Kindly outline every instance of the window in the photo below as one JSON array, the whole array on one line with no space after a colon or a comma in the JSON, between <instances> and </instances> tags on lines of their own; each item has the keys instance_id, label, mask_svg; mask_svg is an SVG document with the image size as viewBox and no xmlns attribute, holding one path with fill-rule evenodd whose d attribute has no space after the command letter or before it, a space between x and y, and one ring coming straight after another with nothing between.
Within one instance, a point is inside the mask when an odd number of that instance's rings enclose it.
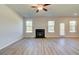
<instances>
[{"instance_id":1,"label":"window","mask_svg":"<svg viewBox=\"0 0 79 59\"><path fill-rule=\"evenodd\" d=\"M31 33L32 31L32 21L26 21L26 31L27 33Z\"/></svg>"},{"instance_id":2,"label":"window","mask_svg":"<svg viewBox=\"0 0 79 59\"><path fill-rule=\"evenodd\" d=\"M48 21L48 32L54 32L54 28L55 22L53 21Z\"/></svg>"},{"instance_id":3,"label":"window","mask_svg":"<svg viewBox=\"0 0 79 59\"><path fill-rule=\"evenodd\" d=\"M76 32L76 21L70 21L70 32Z\"/></svg>"}]
</instances>

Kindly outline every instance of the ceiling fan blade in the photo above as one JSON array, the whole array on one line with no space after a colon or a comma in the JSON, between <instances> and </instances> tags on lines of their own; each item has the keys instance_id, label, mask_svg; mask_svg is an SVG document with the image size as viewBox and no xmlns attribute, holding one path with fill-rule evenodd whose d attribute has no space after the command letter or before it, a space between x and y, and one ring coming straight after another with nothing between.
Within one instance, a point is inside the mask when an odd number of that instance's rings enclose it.
<instances>
[{"instance_id":1,"label":"ceiling fan blade","mask_svg":"<svg viewBox=\"0 0 79 59\"><path fill-rule=\"evenodd\" d=\"M47 6L52 4L45 4L42 6Z\"/></svg>"},{"instance_id":2,"label":"ceiling fan blade","mask_svg":"<svg viewBox=\"0 0 79 59\"><path fill-rule=\"evenodd\" d=\"M32 6L32 8L36 8L36 6Z\"/></svg>"},{"instance_id":3,"label":"ceiling fan blade","mask_svg":"<svg viewBox=\"0 0 79 59\"><path fill-rule=\"evenodd\" d=\"M47 11L47 9L43 8L44 11Z\"/></svg>"},{"instance_id":4,"label":"ceiling fan blade","mask_svg":"<svg viewBox=\"0 0 79 59\"><path fill-rule=\"evenodd\" d=\"M40 11L38 10L36 10L36 13Z\"/></svg>"}]
</instances>

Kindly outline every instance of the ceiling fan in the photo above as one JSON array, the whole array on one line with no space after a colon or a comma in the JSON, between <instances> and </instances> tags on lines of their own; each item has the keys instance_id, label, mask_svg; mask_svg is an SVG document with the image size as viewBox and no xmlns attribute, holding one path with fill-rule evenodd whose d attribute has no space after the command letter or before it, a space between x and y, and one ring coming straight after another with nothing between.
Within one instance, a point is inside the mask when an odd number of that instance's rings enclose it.
<instances>
[{"instance_id":1,"label":"ceiling fan","mask_svg":"<svg viewBox=\"0 0 79 59\"><path fill-rule=\"evenodd\" d=\"M35 8L36 9L36 13L37 13L41 10L48 11L46 8L46 6L51 5L49 4L36 4L31 6L33 7L31 8Z\"/></svg>"}]
</instances>

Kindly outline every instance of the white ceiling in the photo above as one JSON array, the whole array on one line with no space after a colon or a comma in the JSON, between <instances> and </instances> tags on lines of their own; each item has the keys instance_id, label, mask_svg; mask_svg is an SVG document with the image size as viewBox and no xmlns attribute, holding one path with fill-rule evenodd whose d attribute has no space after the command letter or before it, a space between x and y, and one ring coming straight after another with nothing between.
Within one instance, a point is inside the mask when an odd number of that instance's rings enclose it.
<instances>
[{"instance_id":1,"label":"white ceiling","mask_svg":"<svg viewBox=\"0 0 79 59\"><path fill-rule=\"evenodd\" d=\"M7 6L17 13L21 16L25 17L38 16L75 16L74 13L77 13L78 15L76 16L79 16L79 8L79 4L52 4L46 7L48 10L47 12L43 11L41 11L37 13L36 14L36 10L30 7L32 6L28 4L7 4Z\"/></svg>"}]
</instances>

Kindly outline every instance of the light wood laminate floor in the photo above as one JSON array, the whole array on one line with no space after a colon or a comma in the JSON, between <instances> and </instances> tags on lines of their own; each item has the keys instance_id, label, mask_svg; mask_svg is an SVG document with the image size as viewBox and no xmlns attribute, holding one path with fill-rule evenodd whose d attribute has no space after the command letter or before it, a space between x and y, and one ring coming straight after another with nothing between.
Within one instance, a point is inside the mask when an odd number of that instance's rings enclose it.
<instances>
[{"instance_id":1,"label":"light wood laminate floor","mask_svg":"<svg viewBox=\"0 0 79 59\"><path fill-rule=\"evenodd\" d=\"M39 39L32 38L28 39L23 39L5 48L1 50L0 51L0 55L79 55L79 38L47 38L43 39L41 38Z\"/></svg>"}]
</instances>

